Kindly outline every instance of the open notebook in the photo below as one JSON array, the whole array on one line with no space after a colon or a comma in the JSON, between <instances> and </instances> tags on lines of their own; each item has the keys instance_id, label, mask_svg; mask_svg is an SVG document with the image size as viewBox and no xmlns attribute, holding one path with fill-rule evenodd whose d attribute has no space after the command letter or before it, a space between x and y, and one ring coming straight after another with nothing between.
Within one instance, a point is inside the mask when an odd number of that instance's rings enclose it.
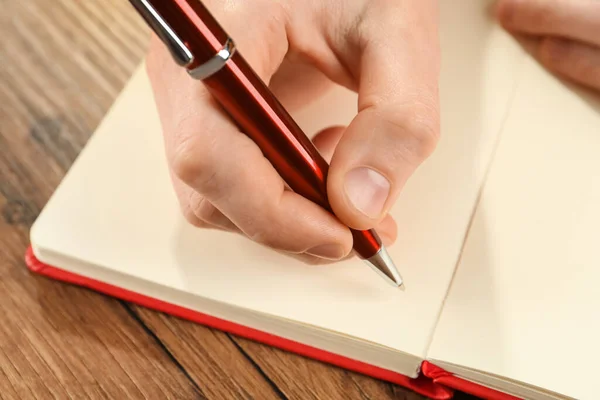
<instances>
[{"instance_id":1,"label":"open notebook","mask_svg":"<svg viewBox=\"0 0 600 400\"><path fill-rule=\"evenodd\" d=\"M158 117L144 67L140 66L32 227L28 265L32 270L184 317L409 387L433 398L451 398L453 386L489 398L598 398L595 363L600 357L598 313L600 306L600 255L597 251L597 228L600 224L600 102L569 87L544 70L488 17L486 1L441 2L442 78L442 139L435 153L410 180L392 213L399 225L398 241L389 250L406 282L405 292L391 287L358 259L316 269L265 249L237 235L193 228L183 220L169 178ZM356 96L340 88L295 116L310 134L330 124L347 123L356 111Z\"/></svg>"}]
</instances>

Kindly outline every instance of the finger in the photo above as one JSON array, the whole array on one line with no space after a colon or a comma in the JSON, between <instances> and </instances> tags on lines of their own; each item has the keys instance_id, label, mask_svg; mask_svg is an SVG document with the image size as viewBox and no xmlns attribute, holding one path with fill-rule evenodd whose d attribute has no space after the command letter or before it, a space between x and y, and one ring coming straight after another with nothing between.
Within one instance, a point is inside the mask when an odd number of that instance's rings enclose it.
<instances>
[{"instance_id":1,"label":"finger","mask_svg":"<svg viewBox=\"0 0 600 400\"><path fill-rule=\"evenodd\" d=\"M323 130L316 135L313 139L314 144L325 159L329 162L334 153L336 147L339 142L340 141L345 129L344 127L331 127ZM376 229L384 244L384 245L389 246L395 242L397 235L397 226L392 216L388 214L376 228Z\"/></svg>"},{"instance_id":2,"label":"finger","mask_svg":"<svg viewBox=\"0 0 600 400\"><path fill-rule=\"evenodd\" d=\"M593 0L500 0L496 7L498 19L507 30L534 35L546 35L557 36L586 42L590 44L600 45L600 2Z\"/></svg>"},{"instance_id":3,"label":"finger","mask_svg":"<svg viewBox=\"0 0 600 400\"><path fill-rule=\"evenodd\" d=\"M188 222L196 227L223 230L235 232L239 232L239 230L229 219L191 188L186 185L171 172L171 177L174 189L178 199L182 213Z\"/></svg>"},{"instance_id":4,"label":"finger","mask_svg":"<svg viewBox=\"0 0 600 400\"><path fill-rule=\"evenodd\" d=\"M417 7L377 8L369 9L356 35L359 39L360 59L355 67L359 77L359 113L349 126L338 144L332 159L328 180L328 195L336 215L351 228L366 229L376 226L388 213L405 183L417 168L432 152L435 147L439 133L438 90L439 59L434 7L436 2L426 0ZM390 36L398 39L389 40Z\"/></svg>"},{"instance_id":5,"label":"finger","mask_svg":"<svg viewBox=\"0 0 600 400\"><path fill-rule=\"evenodd\" d=\"M301 253L299 254L282 251L277 251L281 254L286 256L297 260L305 264L317 266L318 265L328 265L340 262L341 261L347 260L355 257L354 253L350 253L344 257L338 260L333 260L317 256L311 255L307 253Z\"/></svg>"},{"instance_id":6,"label":"finger","mask_svg":"<svg viewBox=\"0 0 600 400\"><path fill-rule=\"evenodd\" d=\"M204 197L197 192L192 190L190 194L189 203L189 207L197 218L209 225L220 229L235 232L241 232L239 228L227 217Z\"/></svg>"},{"instance_id":7,"label":"finger","mask_svg":"<svg viewBox=\"0 0 600 400\"><path fill-rule=\"evenodd\" d=\"M330 162L336 148L343 135L345 128L340 126L333 127L327 128L320 132L313 138L313 142L319 151L328 162ZM392 216L388 214L375 229L376 229L384 245L390 246L395 242L397 235L397 226Z\"/></svg>"},{"instance_id":8,"label":"finger","mask_svg":"<svg viewBox=\"0 0 600 400\"><path fill-rule=\"evenodd\" d=\"M267 246L295 253L308 252L328 258L339 259L351 251L352 241L349 230L325 210L294 192L287 191L280 177L253 142L232 126L210 121L215 130L198 133L199 122L210 120L211 115L201 115L198 120L193 118L182 124L177 133L181 141L171 159L175 174L214 205L248 236L255 241ZM210 149L205 145L211 143Z\"/></svg>"},{"instance_id":9,"label":"finger","mask_svg":"<svg viewBox=\"0 0 600 400\"><path fill-rule=\"evenodd\" d=\"M319 132L313 137L312 141L323 157L328 163L330 162L336 147L340 140L344 132L345 128L343 127L336 126L324 129Z\"/></svg>"},{"instance_id":10,"label":"finger","mask_svg":"<svg viewBox=\"0 0 600 400\"><path fill-rule=\"evenodd\" d=\"M595 89L600 90L600 47L593 46L578 42L566 39L550 38L545 38L540 41L538 52L538 57L541 63L547 68L555 73L582 85Z\"/></svg>"},{"instance_id":11,"label":"finger","mask_svg":"<svg viewBox=\"0 0 600 400\"><path fill-rule=\"evenodd\" d=\"M180 206L181 212L185 219L192 225L201 228L212 228L212 226L201 220L195 213L191 208L189 199L192 191L194 191L188 187L176 177L172 176L172 183Z\"/></svg>"},{"instance_id":12,"label":"finger","mask_svg":"<svg viewBox=\"0 0 600 400\"><path fill-rule=\"evenodd\" d=\"M395 221L391 215L386 215L382 221L377 225L376 230L385 246L390 246L396 241L397 237L397 225Z\"/></svg>"},{"instance_id":13,"label":"finger","mask_svg":"<svg viewBox=\"0 0 600 400\"><path fill-rule=\"evenodd\" d=\"M154 92L165 137L165 147L169 162L176 176L213 205L253 240L267 246L295 253L310 252L335 260L349 253L352 245L352 238L349 230L330 214L313 203L294 193L285 190L282 180L254 143L239 131L222 111L202 85L191 81L186 73L169 61L165 48L157 44L150 53L148 60L148 71ZM271 2L257 2L269 9L265 12L252 16L256 12L255 3L251 6L240 3L238 7L247 9L232 12L231 21L223 16L223 20L230 25L233 31L244 24L235 24L232 20L246 18L265 22L252 24L263 31L259 35L254 28L249 32L239 32L241 50L245 44L264 42L267 46L249 46L244 53L250 63L267 83L283 57L287 46L278 44L278 32L285 37L284 26L277 26L278 16L268 15L273 7Z\"/></svg>"},{"instance_id":14,"label":"finger","mask_svg":"<svg viewBox=\"0 0 600 400\"><path fill-rule=\"evenodd\" d=\"M329 90L333 88L333 84L323 73L310 63L288 54L279 68L275 73L270 80L269 88L289 112L293 113L310 104L323 95Z\"/></svg>"},{"instance_id":15,"label":"finger","mask_svg":"<svg viewBox=\"0 0 600 400\"><path fill-rule=\"evenodd\" d=\"M397 233L397 227L395 222L389 215L375 228L377 231L382 241L385 246L391 246L396 239ZM289 256L309 265L322 265L331 264L335 262L347 260L356 256L353 251L340 260L332 260L314 256L308 253L296 254L280 251L280 253Z\"/></svg>"},{"instance_id":16,"label":"finger","mask_svg":"<svg viewBox=\"0 0 600 400\"><path fill-rule=\"evenodd\" d=\"M176 71L163 72L150 69L153 85L159 96L159 113L162 117L168 160L177 178L197 192L228 218L246 235L253 240L266 246L294 253L310 252L325 258L340 259L352 250L352 237L348 228L330 213L296 193L284 190L284 183L273 167L264 157L260 149L223 114L203 86L190 81L187 76ZM169 94L169 87L177 88L177 92Z\"/></svg>"}]
</instances>

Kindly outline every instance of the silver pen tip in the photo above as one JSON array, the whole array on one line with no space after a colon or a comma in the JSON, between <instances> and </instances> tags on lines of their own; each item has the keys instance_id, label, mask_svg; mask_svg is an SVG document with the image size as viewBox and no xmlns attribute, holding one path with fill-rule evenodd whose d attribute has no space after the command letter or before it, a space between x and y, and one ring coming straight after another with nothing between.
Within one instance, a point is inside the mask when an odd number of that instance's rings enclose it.
<instances>
[{"instance_id":1,"label":"silver pen tip","mask_svg":"<svg viewBox=\"0 0 600 400\"><path fill-rule=\"evenodd\" d=\"M394 286L404 290L403 280L398 271L391 258L383 245L380 250L373 256L365 260L369 266L389 283Z\"/></svg>"}]
</instances>

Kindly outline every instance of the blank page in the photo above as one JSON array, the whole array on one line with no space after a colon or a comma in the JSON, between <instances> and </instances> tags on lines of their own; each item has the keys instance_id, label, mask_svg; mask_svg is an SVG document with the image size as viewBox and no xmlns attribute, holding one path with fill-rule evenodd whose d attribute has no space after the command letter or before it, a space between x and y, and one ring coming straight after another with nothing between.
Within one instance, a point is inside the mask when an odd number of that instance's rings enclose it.
<instances>
[{"instance_id":1,"label":"blank page","mask_svg":"<svg viewBox=\"0 0 600 400\"><path fill-rule=\"evenodd\" d=\"M597 363L600 358L600 292L597 287L600 277L599 229L600 223L600 101L565 85L529 58L526 70L501 138L466 244L429 353L429 357L513 379L580 399L597 398Z\"/></svg>"},{"instance_id":2,"label":"blank page","mask_svg":"<svg viewBox=\"0 0 600 400\"><path fill-rule=\"evenodd\" d=\"M141 281L150 282L177 291L336 332L423 357L454 269L487 162L515 87L522 52L509 37L489 20L485 3L478 0L462 0L461 4L444 2L442 13L443 70L442 77L442 139L435 153L409 182L392 213L399 225L398 243L388 249L405 280L406 291L389 286L360 260L354 259L331 266L307 266L257 245L237 235L193 228L182 219L170 182L162 144L160 126L145 71L139 70L79 158L35 224L31 238L41 259L52 263L60 255L102 267L95 269L72 263L65 267L99 277L113 284L144 291ZM298 115L298 122L310 135L325 126L349 122L357 111L355 94L339 89Z\"/></svg>"}]
</instances>

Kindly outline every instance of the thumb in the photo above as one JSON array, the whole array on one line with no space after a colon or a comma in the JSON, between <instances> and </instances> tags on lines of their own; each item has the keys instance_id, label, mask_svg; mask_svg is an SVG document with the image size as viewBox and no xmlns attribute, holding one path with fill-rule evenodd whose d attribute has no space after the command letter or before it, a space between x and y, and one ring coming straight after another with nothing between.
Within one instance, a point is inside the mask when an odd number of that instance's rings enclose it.
<instances>
[{"instance_id":1,"label":"thumb","mask_svg":"<svg viewBox=\"0 0 600 400\"><path fill-rule=\"evenodd\" d=\"M337 146L331 162L328 177L328 197L335 214L346 224L355 229L371 229L381 222L395 202L405 183L417 168L434 150L439 133L438 88L439 60L434 2L424 1L421 6L370 11L364 18L358 36L362 41L355 46L360 49L360 56L354 69L358 72L358 113L346 130Z\"/></svg>"}]
</instances>

